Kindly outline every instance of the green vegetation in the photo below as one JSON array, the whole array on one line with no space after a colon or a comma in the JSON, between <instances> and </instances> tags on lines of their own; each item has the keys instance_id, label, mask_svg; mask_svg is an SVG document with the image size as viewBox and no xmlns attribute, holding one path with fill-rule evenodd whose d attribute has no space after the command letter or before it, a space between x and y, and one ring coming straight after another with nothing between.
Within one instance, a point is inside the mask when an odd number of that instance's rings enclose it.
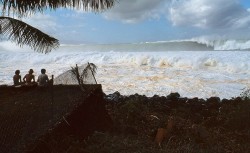
<instances>
[{"instance_id":1,"label":"green vegetation","mask_svg":"<svg viewBox=\"0 0 250 153\"><path fill-rule=\"evenodd\" d=\"M41 1L37 0L36 1L18 0L0 0L1 10L2 15L0 17L0 32L1 36L5 36L9 40L16 42L20 46L24 45L28 45L33 49L38 52L47 53L53 49L59 47L59 42L57 39L50 36L36 28L26 23L21 21L22 18L38 12L41 13L47 10L54 10L62 8L79 9L86 11L100 12L107 9L111 8L114 4L114 0L103 0L101 1L91 0L45 0Z\"/></svg>"}]
</instances>

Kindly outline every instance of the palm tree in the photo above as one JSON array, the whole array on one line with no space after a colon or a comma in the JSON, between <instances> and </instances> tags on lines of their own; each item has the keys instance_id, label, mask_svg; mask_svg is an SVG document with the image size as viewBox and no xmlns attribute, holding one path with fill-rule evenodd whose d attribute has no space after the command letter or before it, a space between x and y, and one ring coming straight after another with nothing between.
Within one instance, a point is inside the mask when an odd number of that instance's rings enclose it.
<instances>
[{"instance_id":1,"label":"palm tree","mask_svg":"<svg viewBox=\"0 0 250 153\"><path fill-rule=\"evenodd\" d=\"M0 16L0 34L1 34L7 37L7 39L11 40L15 42L20 46L24 45L28 45L33 49L38 52L47 53L53 49L59 47L59 42L57 39L50 36L36 28L31 26L26 23L9 16L11 15L16 16L20 19L25 16L39 12L43 12L43 11L48 9L53 10L60 8L65 8L82 9L85 11L89 11L100 12L113 6L115 0L0 0L0 6L2 10L2 16Z\"/></svg>"},{"instance_id":2,"label":"palm tree","mask_svg":"<svg viewBox=\"0 0 250 153\"><path fill-rule=\"evenodd\" d=\"M82 71L80 74L79 69L79 68L76 63L76 67L72 67L71 72L73 75L72 77L77 80L78 84L79 85L81 90L85 92L86 90L84 86L84 82L86 81L88 76L91 75L94 79L94 80L97 85L97 82L95 76L97 68L97 67L94 63L90 63L88 62L86 66Z\"/></svg>"}]
</instances>

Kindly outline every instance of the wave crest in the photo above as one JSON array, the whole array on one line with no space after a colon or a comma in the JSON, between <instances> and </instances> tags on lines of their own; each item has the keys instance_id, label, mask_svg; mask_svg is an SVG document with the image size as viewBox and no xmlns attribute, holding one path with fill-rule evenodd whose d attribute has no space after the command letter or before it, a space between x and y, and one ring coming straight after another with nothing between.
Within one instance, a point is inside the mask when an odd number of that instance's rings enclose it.
<instances>
[{"instance_id":1,"label":"wave crest","mask_svg":"<svg viewBox=\"0 0 250 153\"><path fill-rule=\"evenodd\" d=\"M91 51L108 51L129 52L137 52L158 51L210 51L214 50L219 51L224 51L233 50L231 51L240 50L250 50L250 40L213 40L201 38L192 38L194 39L180 40L167 41L145 42L136 43L118 44L95 44L73 45L67 45L65 44L61 45L61 50L66 50L74 48L74 50Z\"/></svg>"}]
</instances>

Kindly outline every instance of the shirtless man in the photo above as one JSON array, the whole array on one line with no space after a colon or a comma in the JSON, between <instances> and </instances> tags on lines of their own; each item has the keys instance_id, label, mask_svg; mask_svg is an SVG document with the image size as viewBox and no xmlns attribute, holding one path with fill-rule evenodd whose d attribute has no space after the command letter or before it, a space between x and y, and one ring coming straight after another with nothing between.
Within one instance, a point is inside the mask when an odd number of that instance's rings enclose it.
<instances>
[{"instance_id":1,"label":"shirtless man","mask_svg":"<svg viewBox=\"0 0 250 153\"><path fill-rule=\"evenodd\" d=\"M33 72L33 69L30 69L28 74L25 75L23 79L24 82L28 85L34 84L33 83L34 81L35 83L35 76L33 74L34 70ZM32 81L33 79L33 82Z\"/></svg>"},{"instance_id":2,"label":"shirtless man","mask_svg":"<svg viewBox=\"0 0 250 153\"><path fill-rule=\"evenodd\" d=\"M21 80L20 70L16 70L15 73L15 75L13 77L14 86L20 85L22 83Z\"/></svg>"},{"instance_id":3,"label":"shirtless man","mask_svg":"<svg viewBox=\"0 0 250 153\"><path fill-rule=\"evenodd\" d=\"M46 73L46 70L45 69L41 69L41 73L38 77L38 80L37 81L39 86L47 86L49 81L48 76L44 73Z\"/></svg>"}]
</instances>

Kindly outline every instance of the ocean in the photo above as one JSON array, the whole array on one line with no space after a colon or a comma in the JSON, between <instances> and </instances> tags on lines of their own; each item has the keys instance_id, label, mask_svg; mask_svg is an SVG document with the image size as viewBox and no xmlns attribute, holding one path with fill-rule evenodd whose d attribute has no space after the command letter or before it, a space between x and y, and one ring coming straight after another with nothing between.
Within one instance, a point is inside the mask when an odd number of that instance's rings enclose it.
<instances>
[{"instance_id":1,"label":"ocean","mask_svg":"<svg viewBox=\"0 0 250 153\"><path fill-rule=\"evenodd\" d=\"M80 66L88 62L93 63L98 67L96 77L97 82L101 84L105 93L108 94L118 91L124 95L129 95L137 93L148 96L158 95L165 96L172 92L179 92L182 97L192 97L207 98L213 96L218 96L222 98L229 98L239 96L243 90L250 87L250 40L223 40L223 41L191 39L189 40L168 41L135 43L127 44L82 44L78 45L68 44L63 44L57 49L47 54L38 53L25 46L21 48L13 43L5 41L0 42L0 84L12 85L12 77L16 69L20 69L22 77L32 68L36 77L40 74L40 69L45 68L50 78L53 73L56 78L77 64Z\"/></svg>"}]
</instances>

